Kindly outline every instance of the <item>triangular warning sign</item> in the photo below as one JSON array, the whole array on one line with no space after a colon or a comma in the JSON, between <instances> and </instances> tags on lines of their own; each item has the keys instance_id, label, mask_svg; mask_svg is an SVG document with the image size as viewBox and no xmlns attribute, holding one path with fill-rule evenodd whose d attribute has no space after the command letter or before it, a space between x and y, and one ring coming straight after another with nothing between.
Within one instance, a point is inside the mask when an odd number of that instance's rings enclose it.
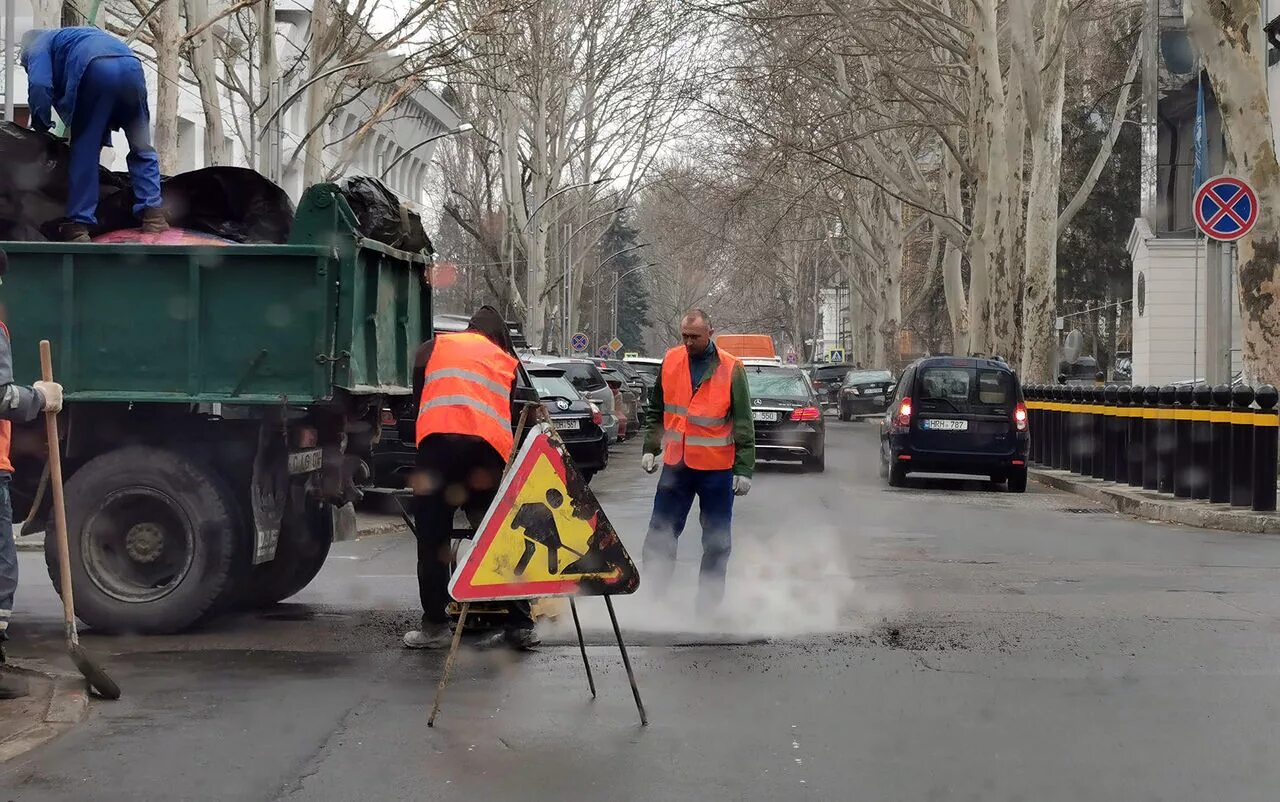
<instances>
[{"instance_id":1,"label":"triangular warning sign","mask_svg":"<svg viewBox=\"0 0 1280 802\"><path fill-rule=\"evenodd\" d=\"M637 569L580 473L564 455L547 424L539 424L525 441L476 533L474 546L450 579L450 596L459 601L483 601L552 596L630 594L639 586Z\"/></svg>"}]
</instances>

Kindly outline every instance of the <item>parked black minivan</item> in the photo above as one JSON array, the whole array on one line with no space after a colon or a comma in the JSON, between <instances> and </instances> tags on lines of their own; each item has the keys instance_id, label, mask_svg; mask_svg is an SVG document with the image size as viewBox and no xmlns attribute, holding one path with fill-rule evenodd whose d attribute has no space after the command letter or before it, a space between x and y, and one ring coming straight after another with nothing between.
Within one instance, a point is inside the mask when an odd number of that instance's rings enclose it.
<instances>
[{"instance_id":1,"label":"parked black minivan","mask_svg":"<svg viewBox=\"0 0 1280 802\"><path fill-rule=\"evenodd\" d=\"M916 361L903 371L881 426L880 473L894 487L902 485L908 473L954 473L990 476L994 482L1007 482L1010 492L1024 492L1027 484L1028 418L1018 378L1003 361L978 358L930 357Z\"/></svg>"}]
</instances>

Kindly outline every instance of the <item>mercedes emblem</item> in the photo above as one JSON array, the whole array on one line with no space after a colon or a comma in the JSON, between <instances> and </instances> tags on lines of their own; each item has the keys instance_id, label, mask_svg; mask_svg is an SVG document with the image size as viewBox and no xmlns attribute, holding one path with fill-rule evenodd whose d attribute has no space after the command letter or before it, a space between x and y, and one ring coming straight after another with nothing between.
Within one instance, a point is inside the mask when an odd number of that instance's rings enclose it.
<instances>
[{"instance_id":1,"label":"mercedes emblem","mask_svg":"<svg viewBox=\"0 0 1280 802\"><path fill-rule=\"evenodd\" d=\"M760 399L753 399L753 405L759 406L763 404L763 401Z\"/></svg>"},{"instance_id":2,"label":"mercedes emblem","mask_svg":"<svg viewBox=\"0 0 1280 802\"><path fill-rule=\"evenodd\" d=\"M557 400L557 407L561 410L568 410L570 406L570 402L566 399L561 398Z\"/></svg>"}]
</instances>

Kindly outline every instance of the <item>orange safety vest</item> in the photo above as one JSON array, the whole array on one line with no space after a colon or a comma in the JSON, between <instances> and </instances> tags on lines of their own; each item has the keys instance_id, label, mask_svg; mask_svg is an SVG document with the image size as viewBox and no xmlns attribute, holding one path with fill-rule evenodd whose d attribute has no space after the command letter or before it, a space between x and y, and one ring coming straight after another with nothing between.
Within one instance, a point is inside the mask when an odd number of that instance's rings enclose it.
<instances>
[{"instance_id":1,"label":"orange safety vest","mask_svg":"<svg viewBox=\"0 0 1280 802\"><path fill-rule=\"evenodd\" d=\"M664 463L671 465L685 464L689 468L700 470L725 470L733 467L735 453L731 407L731 392L733 372L739 360L723 350L718 350L719 364L711 376L704 380L695 394L692 388L688 353L682 345L668 350L662 365L662 381L664 412Z\"/></svg>"},{"instance_id":2,"label":"orange safety vest","mask_svg":"<svg viewBox=\"0 0 1280 802\"><path fill-rule=\"evenodd\" d=\"M14 469L12 464L11 457L12 423L8 420L0 420L0 471L12 473ZM10 350L12 354L12 346L8 328L4 323L0 321L0 329L3 333L5 338L10 341Z\"/></svg>"},{"instance_id":3,"label":"orange safety vest","mask_svg":"<svg viewBox=\"0 0 1280 802\"><path fill-rule=\"evenodd\" d=\"M438 433L475 435L483 438L506 459L514 444L510 411L510 393L519 362L484 336L474 331L438 335L425 371L424 384L416 426L416 440L419 444L428 435Z\"/></svg>"}]
</instances>

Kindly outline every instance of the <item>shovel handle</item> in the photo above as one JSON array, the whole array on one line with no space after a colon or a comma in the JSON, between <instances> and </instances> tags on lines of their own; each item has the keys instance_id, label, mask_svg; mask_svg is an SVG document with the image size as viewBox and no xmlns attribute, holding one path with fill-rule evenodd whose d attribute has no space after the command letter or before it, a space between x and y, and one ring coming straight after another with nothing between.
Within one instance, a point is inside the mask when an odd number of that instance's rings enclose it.
<instances>
[{"instance_id":1,"label":"shovel handle","mask_svg":"<svg viewBox=\"0 0 1280 802\"><path fill-rule=\"evenodd\" d=\"M63 478L60 454L60 442L58 433L57 412L45 412L46 434L48 449L49 483L52 490L52 500L60 570L60 587L64 610L64 621L72 642L76 641L73 592L64 498ZM39 346L42 380L49 382L54 381L50 341L41 339Z\"/></svg>"}]
</instances>

